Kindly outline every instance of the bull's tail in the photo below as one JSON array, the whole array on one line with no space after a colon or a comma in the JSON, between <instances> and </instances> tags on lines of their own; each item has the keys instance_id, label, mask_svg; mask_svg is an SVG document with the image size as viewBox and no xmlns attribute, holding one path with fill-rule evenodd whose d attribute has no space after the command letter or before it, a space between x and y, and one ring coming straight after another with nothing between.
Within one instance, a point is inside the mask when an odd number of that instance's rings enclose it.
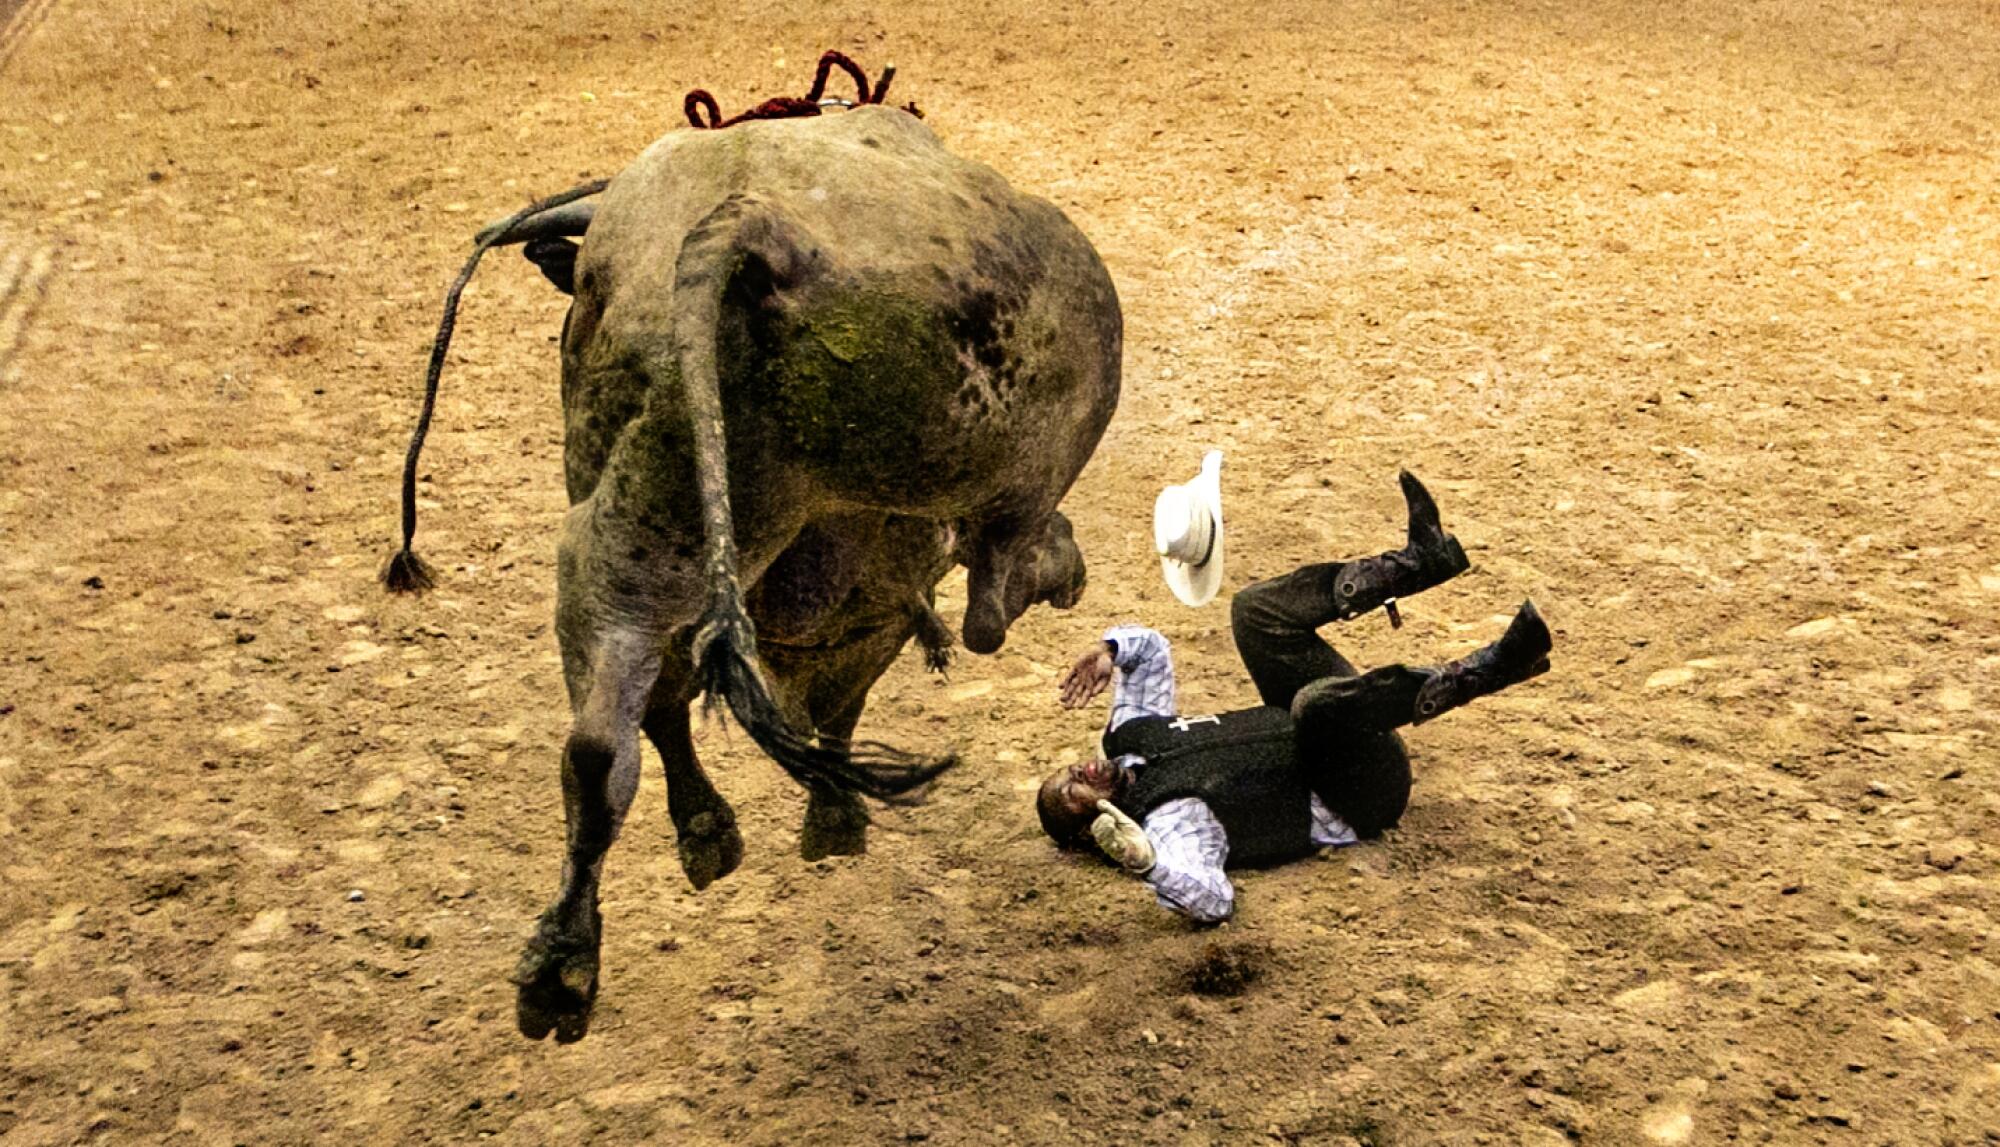
<instances>
[{"instance_id":1,"label":"bull's tail","mask_svg":"<svg viewBox=\"0 0 2000 1147\"><path fill-rule=\"evenodd\" d=\"M513 235L517 226L542 212L600 193L610 181L598 179L532 204L504 220L481 231L473 251L447 293L444 312L429 361L423 406L407 452L402 485L402 545L389 559L380 576L385 587L392 593L422 592L436 583L427 565L412 550L416 524L416 482L420 457L434 411L443 366L454 329L459 299L485 252L494 246L524 241L532 235Z\"/></svg>"},{"instance_id":2,"label":"bull's tail","mask_svg":"<svg viewBox=\"0 0 2000 1147\"><path fill-rule=\"evenodd\" d=\"M754 197L736 195L723 202L685 237L676 266L669 325L692 434L693 460L705 539L705 579L710 597L694 635L693 657L710 705L724 701L758 746L798 781L888 800L914 800L929 781L959 762L954 754L929 759L876 743L817 741L793 728L776 704L757 659L754 628L743 605L729 488L729 476L716 343L725 291L750 260L758 260L778 285L797 274L802 257L766 208Z\"/></svg>"}]
</instances>

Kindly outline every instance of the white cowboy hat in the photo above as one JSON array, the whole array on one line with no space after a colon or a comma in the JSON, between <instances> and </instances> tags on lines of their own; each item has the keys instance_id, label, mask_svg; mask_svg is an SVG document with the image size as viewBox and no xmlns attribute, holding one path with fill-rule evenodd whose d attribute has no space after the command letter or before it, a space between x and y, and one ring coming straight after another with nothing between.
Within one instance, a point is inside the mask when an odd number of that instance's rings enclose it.
<instances>
[{"instance_id":1,"label":"white cowboy hat","mask_svg":"<svg viewBox=\"0 0 2000 1147\"><path fill-rule=\"evenodd\" d=\"M1166 582L1175 595L1188 606L1202 606L1214 598L1221 583L1224 558L1224 533L1220 487L1221 451L1208 451L1204 456L1200 473L1186 484L1166 487L1157 498L1154 513L1155 540Z\"/></svg>"}]
</instances>

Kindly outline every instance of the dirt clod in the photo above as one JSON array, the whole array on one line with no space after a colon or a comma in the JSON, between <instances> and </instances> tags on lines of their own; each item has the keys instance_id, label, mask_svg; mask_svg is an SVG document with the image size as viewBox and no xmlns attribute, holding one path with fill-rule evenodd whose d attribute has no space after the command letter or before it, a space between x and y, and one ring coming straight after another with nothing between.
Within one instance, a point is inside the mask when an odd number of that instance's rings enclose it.
<instances>
[{"instance_id":1,"label":"dirt clod","mask_svg":"<svg viewBox=\"0 0 2000 1147\"><path fill-rule=\"evenodd\" d=\"M1183 973L1182 982L1186 990L1198 995L1214 997L1234 997L1243 995L1260 978L1269 955L1268 951L1254 944L1210 942L1203 949L1200 955Z\"/></svg>"}]
</instances>

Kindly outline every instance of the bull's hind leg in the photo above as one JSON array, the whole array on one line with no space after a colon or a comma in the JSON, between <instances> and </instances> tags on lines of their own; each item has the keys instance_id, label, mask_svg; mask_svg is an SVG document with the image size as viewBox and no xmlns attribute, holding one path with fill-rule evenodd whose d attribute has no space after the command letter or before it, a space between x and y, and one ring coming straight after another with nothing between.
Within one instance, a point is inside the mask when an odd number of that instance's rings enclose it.
<instances>
[{"instance_id":1,"label":"bull's hind leg","mask_svg":"<svg viewBox=\"0 0 2000 1147\"><path fill-rule=\"evenodd\" d=\"M732 806L715 788L695 755L688 706L692 691L661 682L642 727L663 760L670 815L676 831L679 859L685 875L697 892L735 870L743 857L743 843Z\"/></svg>"},{"instance_id":2,"label":"bull's hind leg","mask_svg":"<svg viewBox=\"0 0 2000 1147\"><path fill-rule=\"evenodd\" d=\"M573 1042L585 1035L597 990L601 924L598 901L603 859L617 836L637 788L640 757L637 736L641 717L661 667L661 644L652 633L606 629L578 649L566 637L565 652L575 721L563 754L562 783L567 823L567 841L558 896L542 915L511 979L518 986L517 1019L522 1034L537 1040L553 1031L559 1042Z\"/></svg>"},{"instance_id":3,"label":"bull's hind leg","mask_svg":"<svg viewBox=\"0 0 2000 1147\"><path fill-rule=\"evenodd\" d=\"M557 626L575 720L562 765L569 840L559 895L544 915L515 972L522 1033L537 1038L552 1031L565 1042L585 1035L598 983L600 924L597 905L600 869L637 788L639 735L663 673L670 682L693 682L688 631L701 616L703 600L737 593L735 579L722 573L706 579L694 543L700 535L684 515L695 494L694 462L681 447L684 418L672 409L671 398L649 393L646 409L620 432L601 474L569 512L559 553ZM745 520L740 569L758 576L802 524L794 489L754 458L733 459L746 477ZM670 771L678 758L692 766L692 754L668 754Z\"/></svg>"}]
</instances>

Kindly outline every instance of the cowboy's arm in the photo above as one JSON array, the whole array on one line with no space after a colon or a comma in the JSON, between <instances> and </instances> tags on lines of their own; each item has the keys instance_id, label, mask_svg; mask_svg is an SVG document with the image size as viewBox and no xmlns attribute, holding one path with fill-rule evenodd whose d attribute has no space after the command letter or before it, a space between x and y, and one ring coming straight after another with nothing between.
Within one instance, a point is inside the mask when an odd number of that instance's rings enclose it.
<instances>
[{"instance_id":1,"label":"cowboy's arm","mask_svg":"<svg viewBox=\"0 0 2000 1147\"><path fill-rule=\"evenodd\" d=\"M1139 625L1119 625L1106 630L1102 640L1110 648L1115 674L1111 709L1107 724L1107 730L1114 730L1127 720L1144 716L1174 717L1177 703L1174 672L1169 641L1155 630Z\"/></svg>"},{"instance_id":2,"label":"cowboy's arm","mask_svg":"<svg viewBox=\"0 0 2000 1147\"><path fill-rule=\"evenodd\" d=\"M1211 810L1201 799L1189 797L1164 803L1145 818L1144 831L1153 848L1154 865L1143 877L1153 886L1158 904L1203 925L1226 921L1233 912L1233 887L1224 870L1228 852L1227 835Z\"/></svg>"}]
</instances>

